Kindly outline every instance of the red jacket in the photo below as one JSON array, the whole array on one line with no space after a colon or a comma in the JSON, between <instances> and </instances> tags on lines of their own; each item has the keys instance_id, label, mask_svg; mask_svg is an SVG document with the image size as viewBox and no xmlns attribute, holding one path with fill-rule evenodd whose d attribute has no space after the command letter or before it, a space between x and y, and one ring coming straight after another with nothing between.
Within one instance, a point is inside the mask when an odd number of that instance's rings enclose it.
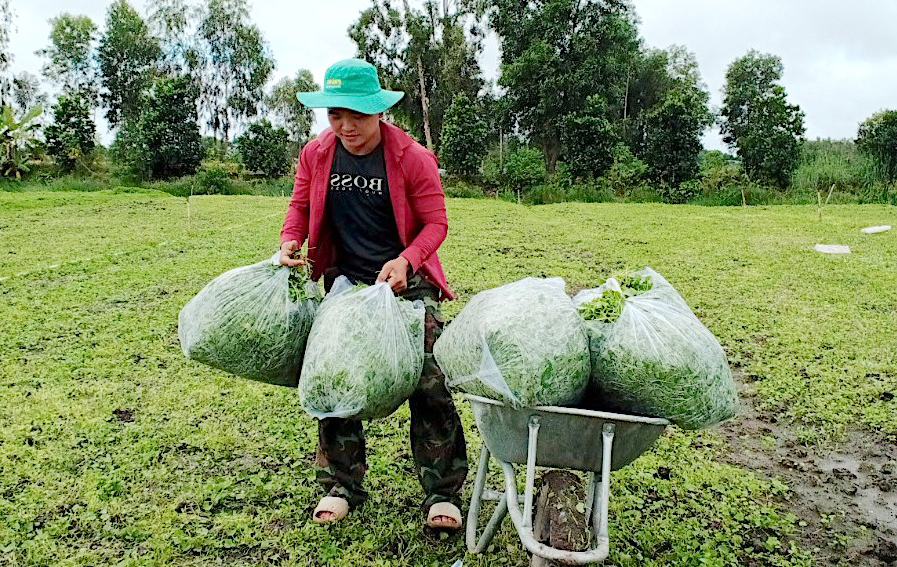
<instances>
[{"instance_id":1,"label":"red jacket","mask_svg":"<svg viewBox=\"0 0 897 567\"><path fill-rule=\"evenodd\" d=\"M436 251L446 238L448 227L444 195L434 154L413 140L400 128L381 121L380 126L390 197L400 240L405 249L401 254L409 263L412 269L441 290L443 299L455 299L448 286ZM281 243L295 240L301 245L308 238L308 256L313 268L313 279L319 278L325 269L333 264L337 252L325 219L325 204L336 141L334 133L328 128L303 148L300 157L292 197L281 234Z\"/></svg>"}]
</instances>

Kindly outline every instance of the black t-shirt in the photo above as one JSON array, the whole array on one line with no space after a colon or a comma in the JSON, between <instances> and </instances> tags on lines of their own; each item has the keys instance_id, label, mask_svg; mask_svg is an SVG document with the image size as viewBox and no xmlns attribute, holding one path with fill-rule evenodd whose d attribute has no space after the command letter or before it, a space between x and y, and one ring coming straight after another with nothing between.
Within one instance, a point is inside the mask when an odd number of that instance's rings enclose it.
<instances>
[{"instance_id":1,"label":"black t-shirt","mask_svg":"<svg viewBox=\"0 0 897 567\"><path fill-rule=\"evenodd\" d=\"M400 241L390 197L382 144L378 145L371 153L361 156L350 154L337 139L326 202L326 218L334 236L337 248L337 263L340 273L355 281L373 284L385 263L398 257L404 249Z\"/></svg>"}]
</instances>

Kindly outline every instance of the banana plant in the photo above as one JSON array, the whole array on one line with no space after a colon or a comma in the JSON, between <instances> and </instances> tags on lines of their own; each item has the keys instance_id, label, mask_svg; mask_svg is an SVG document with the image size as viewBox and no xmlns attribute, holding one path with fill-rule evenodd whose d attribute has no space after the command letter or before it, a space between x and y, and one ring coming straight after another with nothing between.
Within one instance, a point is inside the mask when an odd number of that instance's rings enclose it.
<instances>
[{"instance_id":1,"label":"banana plant","mask_svg":"<svg viewBox=\"0 0 897 567\"><path fill-rule=\"evenodd\" d=\"M37 156L40 141L36 134L40 126L36 119L42 114L43 110L41 106L36 106L25 113L20 120L16 120L12 107L4 104L0 113L0 176L20 180L22 176L30 171L30 166Z\"/></svg>"}]
</instances>

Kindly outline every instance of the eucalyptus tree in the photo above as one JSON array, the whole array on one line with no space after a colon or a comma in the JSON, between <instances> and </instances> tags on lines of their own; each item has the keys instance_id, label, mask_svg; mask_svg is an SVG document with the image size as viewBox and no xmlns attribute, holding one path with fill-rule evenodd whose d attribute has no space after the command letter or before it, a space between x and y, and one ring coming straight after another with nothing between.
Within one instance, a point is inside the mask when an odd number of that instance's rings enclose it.
<instances>
[{"instance_id":1,"label":"eucalyptus tree","mask_svg":"<svg viewBox=\"0 0 897 567\"><path fill-rule=\"evenodd\" d=\"M358 20L349 28L349 36L356 43L358 55L377 66L386 87L404 91L406 95L392 111L398 120L433 150L439 146L444 115L457 94L463 92L469 100L476 101L484 84L477 58L482 49L482 31L466 5L446 0L439 2L427 0L417 10L406 0L402 1L403 10L397 10L389 1L374 0L373 5L361 13Z\"/></svg>"},{"instance_id":2,"label":"eucalyptus tree","mask_svg":"<svg viewBox=\"0 0 897 567\"><path fill-rule=\"evenodd\" d=\"M273 71L275 63L258 27L250 22L249 7L247 0L207 0L197 32L200 63L199 73L200 95L200 108L214 137L226 143L230 141L231 135L241 123L257 115L264 98L264 87Z\"/></svg>"},{"instance_id":3,"label":"eucalyptus tree","mask_svg":"<svg viewBox=\"0 0 897 567\"><path fill-rule=\"evenodd\" d=\"M0 107L7 104L11 93L12 85L11 78L6 75L13 58L13 54L9 51L10 33L13 28L14 14L10 5L10 0L0 0Z\"/></svg>"},{"instance_id":4,"label":"eucalyptus tree","mask_svg":"<svg viewBox=\"0 0 897 567\"><path fill-rule=\"evenodd\" d=\"M125 0L116 0L108 7L105 31L100 40L96 58L98 63L102 88L101 97L106 109L106 118L111 126L118 126L122 121L132 118L138 113L142 94L151 83L160 63L162 53L157 39L151 35L147 24L132 6Z\"/></svg>"},{"instance_id":5,"label":"eucalyptus tree","mask_svg":"<svg viewBox=\"0 0 897 567\"><path fill-rule=\"evenodd\" d=\"M305 69L300 69L294 77L285 77L275 84L265 99L265 104L270 120L274 125L284 129L288 134L290 143L295 150L301 147L308 139L314 119L313 111L300 103L296 97L297 93L319 90L319 86L315 83L311 72Z\"/></svg>"},{"instance_id":6,"label":"eucalyptus tree","mask_svg":"<svg viewBox=\"0 0 897 567\"><path fill-rule=\"evenodd\" d=\"M96 106L98 95L98 75L92 54L96 37L97 27L88 16L64 13L50 19L51 30L49 38L50 42L46 48L37 51L36 54L46 59L42 69L42 74L59 88L63 95L70 97L79 97L92 108Z\"/></svg>"}]
</instances>

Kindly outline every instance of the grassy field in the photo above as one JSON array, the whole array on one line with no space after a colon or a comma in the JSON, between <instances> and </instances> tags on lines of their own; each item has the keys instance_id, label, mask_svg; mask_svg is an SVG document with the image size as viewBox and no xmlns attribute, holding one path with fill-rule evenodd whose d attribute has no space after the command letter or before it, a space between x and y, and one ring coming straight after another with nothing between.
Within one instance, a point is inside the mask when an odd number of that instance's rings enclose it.
<instances>
[{"instance_id":1,"label":"grassy field","mask_svg":"<svg viewBox=\"0 0 897 567\"><path fill-rule=\"evenodd\" d=\"M528 565L528 559L508 522L488 554L465 557L461 538L439 538L424 532L407 437L407 408L369 426L369 503L341 525L323 529L308 521L318 494L311 467L316 432L314 422L301 412L294 391L235 379L184 359L177 344L177 311L210 279L229 268L263 260L275 250L287 199L256 197L176 197L152 191L132 193L0 193L0 452L0 565L404 565L446 567L463 556L465 566ZM450 282L461 298L445 309L453 316L474 293L527 276L563 276L572 292L623 268L650 265L672 282L720 341L766 413L794 423L804 444L827 443L852 425L897 437L897 234L862 235L860 227L897 223L896 209L883 206L828 206L820 222L815 207L725 208L622 204L528 207L492 200L450 200L451 235L441 251ZM811 566L815 552L796 543L801 521L787 513L788 485L721 462L724 444L714 431L686 433L672 427L649 454L613 476L610 555L608 566ZM850 244L853 254L832 258L812 251L816 243ZM480 443L467 407L460 405L473 459Z\"/></svg>"}]
</instances>

